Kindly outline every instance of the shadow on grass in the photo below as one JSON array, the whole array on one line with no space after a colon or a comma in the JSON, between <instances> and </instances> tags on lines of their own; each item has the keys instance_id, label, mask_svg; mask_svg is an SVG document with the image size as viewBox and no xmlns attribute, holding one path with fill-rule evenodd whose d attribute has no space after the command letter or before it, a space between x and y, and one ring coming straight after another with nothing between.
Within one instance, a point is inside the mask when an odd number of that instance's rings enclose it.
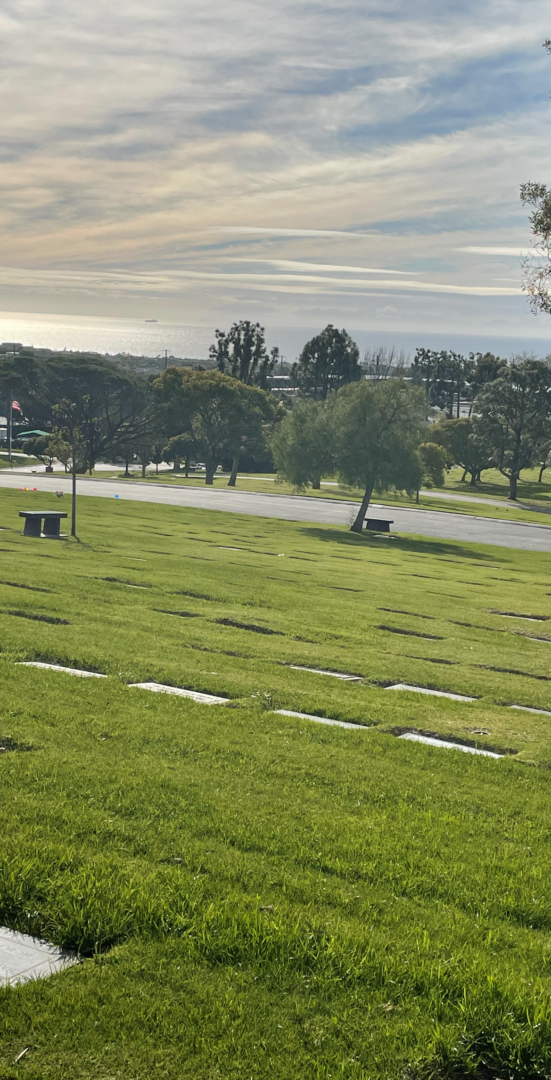
<instances>
[{"instance_id":1,"label":"shadow on grass","mask_svg":"<svg viewBox=\"0 0 551 1080\"><path fill-rule=\"evenodd\" d=\"M451 555L482 564L494 564L496 555L473 551L471 547L455 541L450 543L440 540L420 540L396 535L382 536L366 533L361 535L353 533L345 527L337 528L320 528L308 526L300 530L308 537L325 542L336 543L352 549L358 548L394 552L398 551L435 556Z\"/></svg>"}]
</instances>

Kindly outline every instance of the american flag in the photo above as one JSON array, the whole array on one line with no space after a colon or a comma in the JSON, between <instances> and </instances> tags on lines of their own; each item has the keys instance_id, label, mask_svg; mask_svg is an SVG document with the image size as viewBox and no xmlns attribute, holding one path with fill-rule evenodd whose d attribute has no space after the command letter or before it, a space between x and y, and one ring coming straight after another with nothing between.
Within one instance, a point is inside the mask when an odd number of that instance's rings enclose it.
<instances>
[{"instance_id":1,"label":"american flag","mask_svg":"<svg viewBox=\"0 0 551 1080\"><path fill-rule=\"evenodd\" d=\"M12 403L12 409L16 410L20 413L22 413L22 409L19 403L15 400L13 400Z\"/></svg>"}]
</instances>

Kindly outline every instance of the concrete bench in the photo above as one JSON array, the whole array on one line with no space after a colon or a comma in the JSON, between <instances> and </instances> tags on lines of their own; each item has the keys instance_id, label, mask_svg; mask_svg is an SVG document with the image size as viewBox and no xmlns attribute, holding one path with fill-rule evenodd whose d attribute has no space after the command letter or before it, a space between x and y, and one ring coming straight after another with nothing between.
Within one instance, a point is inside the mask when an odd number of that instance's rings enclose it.
<instances>
[{"instance_id":1,"label":"concrete bench","mask_svg":"<svg viewBox=\"0 0 551 1080\"><path fill-rule=\"evenodd\" d=\"M367 518L365 525L366 530L373 531L389 533L390 531L390 525L394 523L393 520L379 519Z\"/></svg>"},{"instance_id":2,"label":"concrete bench","mask_svg":"<svg viewBox=\"0 0 551 1080\"><path fill-rule=\"evenodd\" d=\"M60 538L60 520L68 516L66 512L43 511L19 511L19 516L25 518L24 535L27 536L49 538ZM42 521L44 518L44 527L42 531Z\"/></svg>"}]
</instances>

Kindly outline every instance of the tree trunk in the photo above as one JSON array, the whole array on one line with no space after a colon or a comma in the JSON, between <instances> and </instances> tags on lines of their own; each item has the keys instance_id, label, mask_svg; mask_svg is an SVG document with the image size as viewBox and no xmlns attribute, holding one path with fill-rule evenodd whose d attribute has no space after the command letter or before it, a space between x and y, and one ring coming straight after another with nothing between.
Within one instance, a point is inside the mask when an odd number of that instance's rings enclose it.
<instances>
[{"instance_id":1,"label":"tree trunk","mask_svg":"<svg viewBox=\"0 0 551 1080\"><path fill-rule=\"evenodd\" d=\"M465 482L467 475L468 471L466 468L463 473L463 475L461 479L461 483Z\"/></svg>"},{"instance_id":2,"label":"tree trunk","mask_svg":"<svg viewBox=\"0 0 551 1080\"><path fill-rule=\"evenodd\" d=\"M236 487L236 481L240 456L239 452L236 452L233 457L230 477L228 481L228 486Z\"/></svg>"},{"instance_id":3,"label":"tree trunk","mask_svg":"<svg viewBox=\"0 0 551 1080\"><path fill-rule=\"evenodd\" d=\"M216 467L216 461L210 460L207 456L205 467L206 476L205 481L206 485L212 486L214 481L214 475Z\"/></svg>"},{"instance_id":4,"label":"tree trunk","mask_svg":"<svg viewBox=\"0 0 551 1080\"><path fill-rule=\"evenodd\" d=\"M470 483L471 487L476 485L477 477L476 470L471 471Z\"/></svg>"},{"instance_id":5,"label":"tree trunk","mask_svg":"<svg viewBox=\"0 0 551 1080\"><path fill-rule=\"evenodd\" d=\"M351 526L351 531L353 531L361 534L365 518L373 490L373 485L367 486L363 497L361 505L355 520Z\"/></svg>"},{"instance_id":6,"label":"tree trunk","mask_svg":"<svg viewBox=\"0 0 551 1080\"><path fill-rule=\"evenodd\" d=\"M173 464L173 471L177 473L180 469L180 458L175 458Z\"/></svg>"},{"instance_id":7,"label":"tree trunk","mask_svg":"<svg viewBox=\"0 0 551 1080\"><path fill-rule=\"evenodd\" d=\"M146 464L144 463L142 463L142 479L145 479L146 477Z\"/></svg>"},{"instance_id":8,"label":"tree trunk","mask_svg":"<svg viewBox=\"0 0 551 1080\"><path fill-rule=\"evenodd\" d=\"M157 461L155 464L156 471L156 475L158 475L158 470L159 464Z\"/></svg>"},{"instance_id":9,"label":"tree trunk","mask_svg":"<svg viewBox=\"0 0 551 1080\"><path fill-rule=\"evenodd\" d=\"M188 454L185 459L184 465L185 471L185 478L187 479L189 476L190 461L190 457Z\"/></svg>"},{"instance_id":10,"label":"tree trunk","mask_svg":"<svg viewBox=\"0 0 551 1080\"><path fill-rule=\"evenodd\" d=\"M546 464L543 464L540 469L538 479L538 483L542 483L543 472L546 470L547 466Z\"/></svg>"},{"instance_id":11,"label":"tree trunk","mask_svg":"<svg viewBox=\"0 0 551 1080\"><path fill-rule=\"evenodd\" d=\"M321 478L317 475L312 481L312 489L316 490L320 490L321 484Z\"/></svg>"},{"instance_id":12,"label":"tree trunk","mask_svg":"<svg viewBox=\"0 0 551 1080\"><path fill-rule=\"evenodd\" d=\"M129 477L130 476L129 469L129 463L127 460L125 463L125 471L124 475L125 477Z\"/></svg>"},{"instance_id":13,"label":"tree trunk","mask_svg":"<svg viewBox=\"0 0 551 1080\"><path fill-rule=\"evenodd\" d=\"M518 476L514 473L512 473L509 478L509 500L517 500L517 488Z\"/></svg>"}]
</instances>

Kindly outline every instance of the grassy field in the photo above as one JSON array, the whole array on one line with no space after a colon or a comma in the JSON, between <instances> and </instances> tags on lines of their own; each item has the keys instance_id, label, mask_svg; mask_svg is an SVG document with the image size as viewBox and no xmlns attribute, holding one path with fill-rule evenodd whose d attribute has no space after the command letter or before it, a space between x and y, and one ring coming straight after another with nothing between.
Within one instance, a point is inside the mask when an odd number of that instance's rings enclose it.
<instances>
[{"instance_id":1,"label":"grassy field","mask_svg":"<svg viewBox=\"0 0 551 1080\"><path fill-rule=\"evenodd\" d=\"M510 704L550 709L551 556L411 538L356 537L343 529L112 500L80 499L79 542L24 539L16 511L38 503L33 493L0 492L1 756L0 923L80 951L82 964L43 982L0 990L0 1077L146 1080L153 1076L175 1079L426 1080L430 1078L525 1080L551 1076L550 828L551 717L512 710ZM399 740L396 735L410 728L508 753L501 761ZM128 687L145 679L229 697L227 706L211 706ZM102 671L108 679L81 679L16 664L27 659ZM474 697L471 704L385 688L397 681ZM274 713L280 707L352 722L359 730L332 728ZM357 674L359 683L293 669L291 664ZM40 507L60 506L55 497L40 495Z\"/></svg>"}]
</instances>

